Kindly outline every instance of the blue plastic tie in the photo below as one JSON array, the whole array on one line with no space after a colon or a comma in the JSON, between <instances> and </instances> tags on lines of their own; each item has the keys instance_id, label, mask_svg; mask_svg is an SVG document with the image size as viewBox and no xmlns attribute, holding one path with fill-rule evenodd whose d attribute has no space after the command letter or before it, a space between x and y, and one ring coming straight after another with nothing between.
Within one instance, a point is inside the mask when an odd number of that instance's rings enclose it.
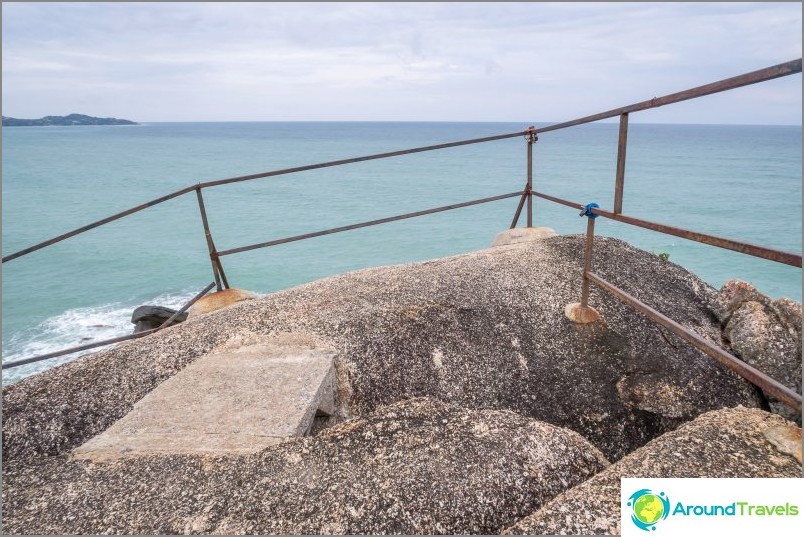
<instances>
[{"instance_id":1,"label":"blue plastic tie","mask_svg":"<svg viewBox=\"0 0 804 537\"><path fill-rule=\"evenodd\" d=\"M592 212L592 208L599 208L598 204L593 202L585 205L584 209L580 214L581 217L586 216L593 219L597 218L599 215Z\"/></svg>"}]
</instances>

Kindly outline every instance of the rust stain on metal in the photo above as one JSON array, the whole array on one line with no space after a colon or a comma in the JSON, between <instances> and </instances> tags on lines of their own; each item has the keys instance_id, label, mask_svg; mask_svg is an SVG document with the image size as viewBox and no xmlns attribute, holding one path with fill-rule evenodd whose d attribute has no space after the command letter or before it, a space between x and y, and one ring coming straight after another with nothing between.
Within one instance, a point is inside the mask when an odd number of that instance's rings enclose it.
<instances>
[{"instance_id":1,"label":"rust stain on metal","mask_svg":"<svg viewBox=\"0 0 804 537\"><path fill-rule=\"evenodd\" d=\"M526 187L527 205L527 227L529 228L533 227L533 197L532 193L533 187L533 145L538 139L533 126L528 128L527 143L527 183Z\"/></svg>"},{"instance_id":2,"label":"rust stain on metal","mask_svg":"<svg viewBox=\"0 0 804 537\"><path fill-rule=\"evenodd\" d=\"M527 184L526 189L523 193L521 197L516 210L510 226L510 230L511 229L515 228L517 224L527 197Z\"/></svg>"},{"instance_id":3,"label":"rust stain on metal","mask_svg":"<svg viewBox=\"0 0 804 537\"><path fill-rule=\"evenodd\" d=\"M4 369L144 336L162 329L215 286L220 290L229 286L220 258L222 256L425 215L520 196L519 202L510 228L515 227L527 202L527 226L532 228L533 196L581 210L584 205L533 190L533 144L538 138L534 126L522 131L337 160L199 183L176 191L57 236L1 258L4 263L190 192L196 191L215 281L184 305L181 310L156 329L1 364ZM527 180L524 190L506 194L329 229L221 251L216 250L210 229L202 195L203 188L362 162L517 137L524 134L527 138ZM593 208L593 213L616 221L793 266L802 267L802 255L623 215L622 210L629 113L635 112L709 95L802 72L802 59L797 59L734 77L573 120L540 128L537 132L547 132L620 116L614 207L614 212ZM575 322L603 322L600 314L588 304L590 281L723 364L793 408L801 410L801 396L760 371L745 363L591 272L591 260L594 237L594 218L588 218L584 255L582 302L568 305L564 313Z\"/></svg>"},{"instance_id":4,"label":"rust stain on metal","mask_svg":"<svg viewBox=\"0 0 804 537\"><path fill-rule=\"evenodd\" d=\"M802 268L802 255L726 238L650 221L615 213L594 207L592 212L601 216L621 222L698 242L789 265Z\"/></svg>"},{"instance_id":5,"label":"rust stain on metal","mask_svg":"<svg viewBox=\"0 0 804 537\"><path fill-rule=\"evenodd\" d=\"M621 213L622 209L623 193L627 144L628 124L628 113L623 113L620 117L620 121L618 141L618 151L615 184L614 213Z\"/></svg>"},{"instance_id":6,"label":"rust stain on metal","mask_svg":"<svg viewBox=\"0 0 804 537\"><path fill-rule=\"evenodd\" d=\"M591 270L591 259L593 250L594 234L595 218L587 217L587 228L585 240L583 277L582 292L581 307L585 310L588 306L589 286L588 275Z\"/></svg>"},{"instance_id":7,"label":"rust stain on metal","mask_svg":"<svg viewBox=\"0 0 804 537\"><path fill-rule=\"evenodd\" d=\"M207 244L215 282L218 291L222 291L222 286L218 268L220 263L216 263L217 258L214 244L209 226L201 188L197 186L196 190L197 198L205 234L205 239Z\"/></svg>"},{"instance_id":8,"label":"rust stain on metal","mask_svg":"<svg viewBox=\"0 0 804 537\"><path fill-rule=\"evenodd\" d=\"M610 118L633 112L645 110L717 93L802 72L802 58L791 61L715 82L660 97L655 97L648 100L573 120L540 128L538 132L547 132L552 131Z\"/></svg>"}]
</instances>

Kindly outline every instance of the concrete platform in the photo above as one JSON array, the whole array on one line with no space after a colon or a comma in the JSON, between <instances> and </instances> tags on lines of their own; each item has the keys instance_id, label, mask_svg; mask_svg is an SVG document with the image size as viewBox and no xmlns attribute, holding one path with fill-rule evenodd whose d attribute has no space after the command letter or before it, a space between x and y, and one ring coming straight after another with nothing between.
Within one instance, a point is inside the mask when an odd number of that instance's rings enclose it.
<instances>
[{"instance_id":1,"label":"concrete platform","mask_svg":"<svg viewBox=\"0 0 804 537\"><path fill-rule=\"evenodd\" d=\"M335 410L334 355L330 352L294 346L261 344L203 356L163 383L137 403L131 412L116 422L105 431L74 450L72 457L97 461L157 454L243 454L255 452L293 437L303 436L309 432L317 413L331 415Z\"/></svg>"}]
</instances>

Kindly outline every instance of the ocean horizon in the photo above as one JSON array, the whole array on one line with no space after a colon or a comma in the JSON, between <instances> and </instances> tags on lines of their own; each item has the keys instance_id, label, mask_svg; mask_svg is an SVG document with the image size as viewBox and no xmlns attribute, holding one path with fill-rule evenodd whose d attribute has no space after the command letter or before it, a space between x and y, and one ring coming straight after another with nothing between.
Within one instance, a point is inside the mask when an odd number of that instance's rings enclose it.
<instances>
[{"instance_id":1,"label":"ocean horizon","mask_svg":"<svg viewBox=\"0 0 804 537\"><path fill-rule=\"evenodd\" d=\"M351 157L523 130L528 122L287 122L234 121L230 122L144 122L135 126L51 127L12 127L3 129L3 255L195 183ZM195 195L185 195L3 265L3 361L12 360L132 332L131 311L142 303L177 307L213 280ZM661 124L631 122L624 192L624 214L795 252L801 252L801 125ZM219 250L520 190L526 181L525 140L517 138L299 173L206 189L204 193L212 234ZM260 293L272 292L364 267L420 261L489 247L494 236L508 227L518 200L510 199L221 258L232 286ZM542 134L534 149L534 185L537 190L582 203L596 202L606 209L612 207L617 151L617 123L603 122ZM716 288L731 278L746 280L771 297L787 296L801 302L801 275L798 269L599 218L596 233L620 238L683 266ZM535 198L534 225L553 227L559 234L584 233L585 223L573 209ZM4 371L4 384L76 357L69 356Z\"/></svg>"}]
</instances>

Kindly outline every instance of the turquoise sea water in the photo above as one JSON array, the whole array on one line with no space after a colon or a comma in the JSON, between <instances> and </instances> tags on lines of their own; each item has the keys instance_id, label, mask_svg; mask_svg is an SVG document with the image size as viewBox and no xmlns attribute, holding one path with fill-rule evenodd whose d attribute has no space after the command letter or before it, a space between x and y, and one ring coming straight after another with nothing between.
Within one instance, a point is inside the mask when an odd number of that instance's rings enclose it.
<instances>
[{"instance_id":1,"label":"turquoise sea water","mask_svg":"<svg viewBox=\"0 0 804 537\"><path fill-rule=\"evenodd\" d=\"M525 129L527 124L451 123L156 123L130 127L3 128L2 133L2 248L3 256L55 235L193 183L280 168ZM3 361L131 332L130 313L138 304L155 303L177 307L212 280L196 198L192 193L2 265ZM625 214L798 252L802 241L802 128L798 127L630 124L624 203ZM207 189L204 196L215 241L219 250L522 189L525 182L525 140L512 139L300 173ZM508 227L518 200L506 200L222 258L231 285L264 294L353 269L440 257L487 247L496 233ZM595 124L542 134L534 152L535 188L582 203L595 201L605 208L612 207L618 125ZM596 232L623 238L648 251L663 252L716 287L731 278L747 279L768 295L801 299L801 271L797 269L600 219ZM547 225L562 233L583 233L586 224L573 209L536 199L534 225ZM68 357L4 371L5 383L72 358Z\"/></svg>"}]
</instances>

